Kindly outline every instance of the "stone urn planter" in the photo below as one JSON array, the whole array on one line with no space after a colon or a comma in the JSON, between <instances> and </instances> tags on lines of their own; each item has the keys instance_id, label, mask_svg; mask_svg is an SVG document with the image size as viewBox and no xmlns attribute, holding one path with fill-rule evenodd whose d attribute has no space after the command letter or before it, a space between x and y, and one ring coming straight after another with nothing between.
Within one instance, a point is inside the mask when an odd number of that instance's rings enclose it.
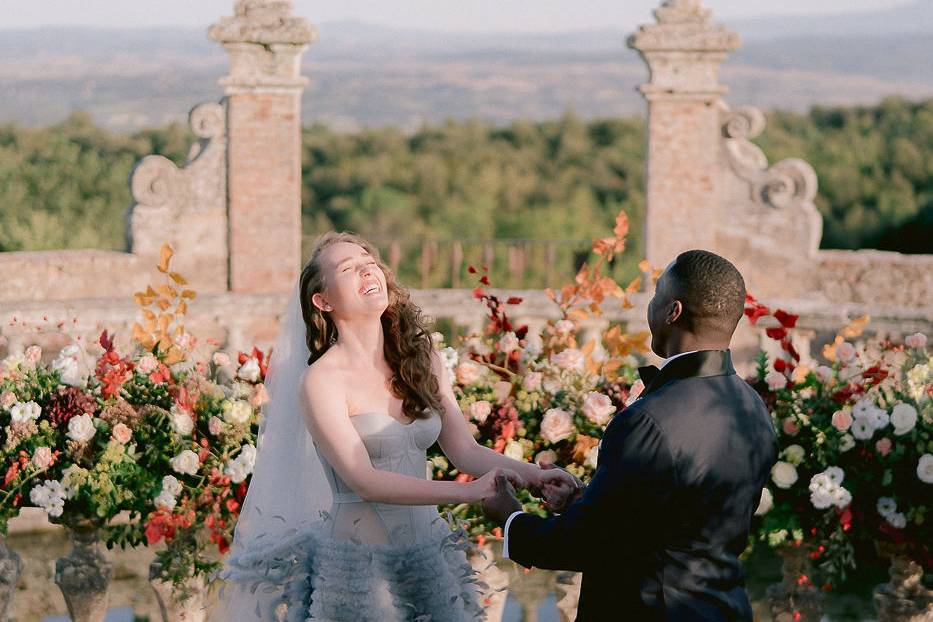
<instances>
[{"instance_id":1,"label":"stone urn planter","mask_svg":"<svg viewBox=\"0 0 933 622\"><path fill-rule=\"evenodd\" d=\"M878 542L876 547L880 555L890 560L889 573L889 581L876 587L873 592L873 596L878 622L924 622L933 620L933 591L925 587L923 579L924 572L922 567L908 556L904 547L886 542Z\"/></svg>"},{"instance_id":2,"label":"stone urn planter","mask_svg":"<svg viewBox=\"0 0 933 622\"><path fill-rule=\"evenodd\" d=\"M5 534L0 534L0 622L5 622L8 618L9 612L12 602L13 597L22 569L22 563L20 557L11 549L7 546Z\"/></svg>"},{"instance_id":3,"label":"stone urn planter","mask_svg":"<svg viewBox=\"0 0 933 622\"><path fill-rule=\"evenodd\" d=\"M566 571L561 571L556 573L555 580L555 588L557 599L556 606L558 611L560 622L573 622L576 618L578 605L582 583L582 574Z\"/></svg>"},{"instance_id":4,"label":"stone urn planter","mask_svg":"<svg viewBox=\"0 0 933 622\"><path fill-rule=\"evenodd\" d=\"M766 592L769 609L774 622L819 622L823 614L823 593L809 580L812 576L812 567L809 547L790 544L777 550L778 554L782 559L782 582L769 586Z\"/></svg>"},{"instance_id":5,"label":"stone urn planter","mask_svg":"<svg viewBox=\"0 0 933 622\"><path fill-rule=\"evenodd\" d=\"M487 542L477 547L469 557L469 562L477 574L477 580L481 585L480 601L486 615L486 622L501 622L507 597L507 590L509 583L509 575L495 564L497 556L501 555L501 544L494 548L492 543Z\"/></svg>"},{"instance_id":6,"label":"stone urn planter","mask_svg":"<svg viewBox=\"0 0 933 622\"><path fill-rule=\"evenodd\" d=\"M113 568L102 553L99 534L100 526L97 522L89 520L81 520L66 524L72 547L70 554L56 561L54 579L64 597L72 622L102 622L106 613L108 604L109 588L113 574Z\"/></svg>"},{"instance_id":7,"label":"stone urn planter","mask_svg":"<svg viewBox=\"0 0 933 622\"><path fill-rule=\"evenodd\" d=\"M206 591L203 580L196 578L191 579L178 589L173 589L172 581L164 581L160 576L161 566L158 561L152 561L149 576L151 585L154 590L163 622L204 622L206 618Z\"/></svg>"}]
</instances>

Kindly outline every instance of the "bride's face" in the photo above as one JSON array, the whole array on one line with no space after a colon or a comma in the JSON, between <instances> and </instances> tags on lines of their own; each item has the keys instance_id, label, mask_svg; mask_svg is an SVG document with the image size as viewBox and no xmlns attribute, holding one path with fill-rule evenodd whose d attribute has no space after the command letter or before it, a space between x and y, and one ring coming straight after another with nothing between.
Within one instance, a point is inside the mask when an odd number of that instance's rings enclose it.
<instances>
[{"instance_id":1,"label":"bride's face","mask_svg":"<svg viewBox=\"0 0 933 622\"><path fill-rule=\"evenodd\" d=\"M327 247L322 252L320 257L324 278L324 291L313 296L311 302L320 309L336 318L347 318L363 316L381 315L388 305L388 295L385 275L374 258L361 246L348 242L340 242Z\"/></svg>"}]
</instances>

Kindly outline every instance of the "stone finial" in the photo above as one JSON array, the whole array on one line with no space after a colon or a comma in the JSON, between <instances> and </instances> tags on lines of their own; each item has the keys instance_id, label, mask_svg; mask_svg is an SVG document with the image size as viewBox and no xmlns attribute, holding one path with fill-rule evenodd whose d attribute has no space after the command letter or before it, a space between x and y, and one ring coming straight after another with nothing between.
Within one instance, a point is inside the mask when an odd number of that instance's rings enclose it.
<instances>
[{"instance_id":1,"label":"stone finial","mask_svg":"<svg viewBox=\"0 0 933 622\"><path fill-rule=\"evenodd\" d=\"M209 37L225 46L230 57L231 65L229 74L220 80L221 85L227 87L227 94L255 88L274 89L302 89L308 81L300 75L300 58L307 46L315 42L318 37L317 29L306 19L292 15L293 4L292 0L238 0L235 4L234 16L221 18L220 22L210 28Z\"/></svg>"},{"instance_id":2,"label":"stone finial","mask_svg":"<svg viewBox=\"0 0 933 622\"><path fill-rule=\"evenodd\" d=\"M666 95L672 98L687 98L717 99L726 89L718 82L718 69L728 53L738 48L740 44L738 35L717 24L712 23L710 10L703 6L701 0L665 0L655 12L657 23L640 27L638 31L629 37L628 45L640 53L649 67L651 78L649 83L640 88L647 98Z\"/></svg>"},{"instance_id":3,"label":"stone finial","mask_svg":"<svg viewBox=\"0 0 933 622\"><path fill-rule=\"evenodd\" d=\"M701 0L664 0L661 6L653 12L660 23L684 23L688 22L703 23L708 23L711 13L711 11L703 6Z\"/></svg>"}]
</instances>

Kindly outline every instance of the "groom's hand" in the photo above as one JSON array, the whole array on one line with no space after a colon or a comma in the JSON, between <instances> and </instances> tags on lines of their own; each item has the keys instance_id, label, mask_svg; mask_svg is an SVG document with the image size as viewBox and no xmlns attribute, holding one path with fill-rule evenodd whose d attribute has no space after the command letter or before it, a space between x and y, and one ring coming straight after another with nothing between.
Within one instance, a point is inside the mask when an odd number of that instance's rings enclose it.
<instances>
[{"instance_id":1,"label":"groom's hand","mask_svg":"<svg viewBox=\"0 0 933 622\"><path fill-rule=\"evenodd\" d=\"M496 478L497 491L495 495L487 498L483 502L484 512L488 518L499 525L503 525L512 514L523 509L521 504L516 498L514 489L506 477L501 475Z\"/></svg>"},{"instance_id":2,"label":"groom's hand","mask_svg":"<svg viewBox=\"0 0 933 622\"><path fill-rule=\"evenodd\" d=\"M543 498L550 509L555 512L561 513L581 496L585 486L580 479L550 463L541 463L540 467L544 473L540 476L541 484L538 496Z\"/></svg>"}]
</instances>

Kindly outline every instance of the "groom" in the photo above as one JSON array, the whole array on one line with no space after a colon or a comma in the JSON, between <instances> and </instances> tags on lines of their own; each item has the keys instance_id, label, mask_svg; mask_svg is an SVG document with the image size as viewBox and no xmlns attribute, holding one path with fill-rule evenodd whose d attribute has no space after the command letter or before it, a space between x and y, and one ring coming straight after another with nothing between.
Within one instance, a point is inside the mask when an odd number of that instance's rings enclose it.
<instances>
[{"instance_id":1,"label":"groom","mask_svg":"<svg viewBox=\"0 0 933 622\"><path fill-rule=\"evenodd\" d=\"M547 519L523 512L508 482L499 480L499 493L485 502L487 516L505 526L504 555L527 567L580 571L584 574L576 622L619 620L698 621L752 621L753 615L744 586L744 573L737 556L746 548L751 520L776 457L776 439L767 409L759 397L733 370L729 343L744 310L745 288L741 274L729 261L708 251L693 250L680 254L661 276L647 312L654 353L666 358L660 368L640 368L645 387L640 397L611 421L602 438L595 474L587 488L563 495L562 513Z\"/></svg>"}]
</instances>

